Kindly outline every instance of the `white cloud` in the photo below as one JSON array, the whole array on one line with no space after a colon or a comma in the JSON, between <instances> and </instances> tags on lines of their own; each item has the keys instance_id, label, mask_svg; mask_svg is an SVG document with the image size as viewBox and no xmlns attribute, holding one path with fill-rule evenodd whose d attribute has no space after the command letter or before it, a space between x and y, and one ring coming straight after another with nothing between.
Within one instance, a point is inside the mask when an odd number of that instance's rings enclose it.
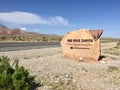
<instances>
[{"instance_id":1,"label":"white cloud","mask_svg":"<svg viewBox=\"0 0 120 90\"><path fill-rule=\"evenodd\" d=\"M69 25L68 21L62 17L61 16L58 16L51 18L51 21L55 24L57 24L60 25L58 24L63 25Z\"/></svg>"},{"instance_id":2,"label":"white cloud","mask_svg":"<svg viewBox=\"0 0 120 90\"><path fill-rule=\"evenodd\" d=\"M49 24L50 22L41 18L41 17L35 14L26 12L21 12L17 11L15 12L1 13L0 14L0 20L11 23L22 24Z\"/></svg>"},{"instance_id":3,"label":"white cloud","mask_svg":"<svg viewBox=\"0 0 120 90\"><path fill-rule=\"evenodd\" d=\"M69 25L69 22L67 20L60 16L57 16L46 19L40 16L33 13L25 12L16 11L14 12L6 12L0 13L0 20L5 22L19 24L41 24L56 25Z\"/></svg>"},{"instance_id":4,"label":"white cloud","mask_svg":"<svg viewBox=\"0 0 120 90\"><path fill-rule=\"evenodd\" d=\"M27 31L26 27L22 27L21 29L20 27L20 30Z\"/></svg>"}]
</instances>

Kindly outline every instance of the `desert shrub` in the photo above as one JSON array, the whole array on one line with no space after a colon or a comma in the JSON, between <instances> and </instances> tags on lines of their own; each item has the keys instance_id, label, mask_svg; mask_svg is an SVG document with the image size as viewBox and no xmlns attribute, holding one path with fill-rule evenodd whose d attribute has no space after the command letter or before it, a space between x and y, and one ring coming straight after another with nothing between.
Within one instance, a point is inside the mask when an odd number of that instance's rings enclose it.
<instances>
[{"instance_id":1,"label":"desert shrub","mask_svg":"<svg viewBox=\"0 0 120 90\"><path fill-rule=\"evenodd\" d=\"M1 40L6 40L8 38L4 36L3 37L2 35Z\"/></svg>"},{"instance_id":2,"label":"desert shrub","mask_svg":"<svg viewBox=\"0 0 120 90\"><path fill-rule=\"evenodd\" d=\"M120 46L120 40L117 44L117 46Z\"/></svg>"},{"instance_id":3,"label":"desert shrub","mask_svg":"<svg viewBox=\"0 0 120 90\"><path fill-rule=\"evenodd\" d=\"M104 49L104 52L112 55L119 56L120 56L120 42L119 42L115 45L117 46L111 47L113 48Z\"/></svg>"},{"instance_id":4,"label":"desert shrub","mask_svg":"<svg viewBox=\"0 0 120 90\"><path fill-rule=\"evenodd\" d=\"M29 75L28 69L27 71L24 67L18 65L18 60L14 60L14 62L11 66L9 62L10 60L7 56L3 56L1 57L0 58L0 90L29 90L33 84L35 80L34 76Z\"/></svg>"},{"instance_id":5,"label":"desert shrub","mask_svg":"<svg viewBox=\"0 0 120 90\"><path fill-rule=\"evenodd\" d=\"M108 72L119 71L119 67L115 66L108 66L107 72L108 70Z\"/></svg>"},{"instance_id":6,"label":"desert shrub","mask_svg":"<svg viewBox=\"0 0 120 90\"><path fill-rule=\"evenodd\" d=\"M47 41L47 38L46 37L42 37L42 41Z\"/></svg>"}]
</instances>

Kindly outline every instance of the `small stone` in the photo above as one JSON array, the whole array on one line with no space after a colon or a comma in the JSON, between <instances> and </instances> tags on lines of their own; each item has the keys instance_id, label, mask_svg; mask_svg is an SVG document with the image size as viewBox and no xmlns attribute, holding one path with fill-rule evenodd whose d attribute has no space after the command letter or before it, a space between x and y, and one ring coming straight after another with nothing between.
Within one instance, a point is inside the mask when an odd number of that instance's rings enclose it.
<instances>
[{"instance_id":1,"label":"small stone","mask_svg":"<svg viewBox=\"0 0 120 90\"><path fill-rule=\"evenodd\" d=\"M83 58L81 56L79 59L79 62L82 62L83 60Z\"/></svg>"},{"instance_id":2,"label":"small stone","mask_svg":"<svg viewBox=\"0 0 120 90\"><path fill-rule=\"evenodd\" d=\"M57 81L56 79L55 83L59 83L58 79Z\"/></svg>"},{"instance_id":3,"label":"small stone","mask_svg":"<svg viewBox=\"0 0 120 90\"><path fill-rule=\"evenodd\" d=\"M70 75L66 75L67 79L69 76Z\"/></svg>"},{"instance_id":4,"label":"small stone","mask_svg":"<svg viewBox=\"0 0 120 90\"><path fill-rule=\"evenodd\" d=\"M105 64L107 62L103 61L99 61L100 63Z\"/></svg>"},{"instance_id":5,"label":"small stone","mask_svg":"<svg viewBox=\"0 0 120 90\"><path fill-rule=\"evenodd\" d=\"M45 90L48 90L48 86L46 84L44 87Z\"/></svg>"},{"instance_id":6,"label":"small stone","mask_svg":"<svg viewBox=\"0 0 120 90\"><path fill-rule=\"evenodd\" d=\"M76 83L78 81L74 79L73 78L73 83Z\"/></svg>"}]
</instances>

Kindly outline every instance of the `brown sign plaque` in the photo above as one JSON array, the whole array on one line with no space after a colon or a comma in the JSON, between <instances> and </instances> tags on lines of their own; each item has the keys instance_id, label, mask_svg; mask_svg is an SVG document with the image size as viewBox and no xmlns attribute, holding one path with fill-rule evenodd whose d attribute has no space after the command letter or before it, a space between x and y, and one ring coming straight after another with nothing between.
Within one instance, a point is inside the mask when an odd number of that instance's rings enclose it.
<instances>
[{"instance_id":1,"label":"brown sign plaque","mask_svg":"<svg viewBox=\"0 0 120 90\"><path fill-rule=\"evenodd\" d=\"M64 55L64 57L70 58L73 59L80 59L84 61L98 61L99 57L101 52L99 51L101 50L100 47L100 41L99 39L101 35L103 32L103 30L93 30L83 29L79 29L81 30L77 30L75 31L69 32L65 35L61 41L62 50Z\"/></svg>"}]
</instances>

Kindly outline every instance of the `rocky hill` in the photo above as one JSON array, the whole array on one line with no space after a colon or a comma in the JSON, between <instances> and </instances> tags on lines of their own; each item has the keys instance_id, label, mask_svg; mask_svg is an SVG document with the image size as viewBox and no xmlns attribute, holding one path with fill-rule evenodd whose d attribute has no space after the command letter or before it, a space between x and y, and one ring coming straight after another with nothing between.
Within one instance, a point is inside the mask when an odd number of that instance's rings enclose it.
<instances>
[{"instance_id":1,"label":"rocky hill","mask_svg":"<svg viewBox=\"0 0 120 90\"><path fill-rule=\"evenodd\" d=\"M61 36L60 36L53 34L43 34L31 32L25 31L18 29L11 29L1 24L0 25L0 41L57 41L61 40Z\"/></svg>"},{"instance_id":2,"label":"rocky hill","mask_svg":"<svg viewBox=\"0 0 120 90\"><path fill-rule=\"evenodd\" d=\"M24 31L19 29L10 29L5 26L0 24L0 34L13 35L21 35L26 33L28 33Z\"/></svg>"}]
</instances>

